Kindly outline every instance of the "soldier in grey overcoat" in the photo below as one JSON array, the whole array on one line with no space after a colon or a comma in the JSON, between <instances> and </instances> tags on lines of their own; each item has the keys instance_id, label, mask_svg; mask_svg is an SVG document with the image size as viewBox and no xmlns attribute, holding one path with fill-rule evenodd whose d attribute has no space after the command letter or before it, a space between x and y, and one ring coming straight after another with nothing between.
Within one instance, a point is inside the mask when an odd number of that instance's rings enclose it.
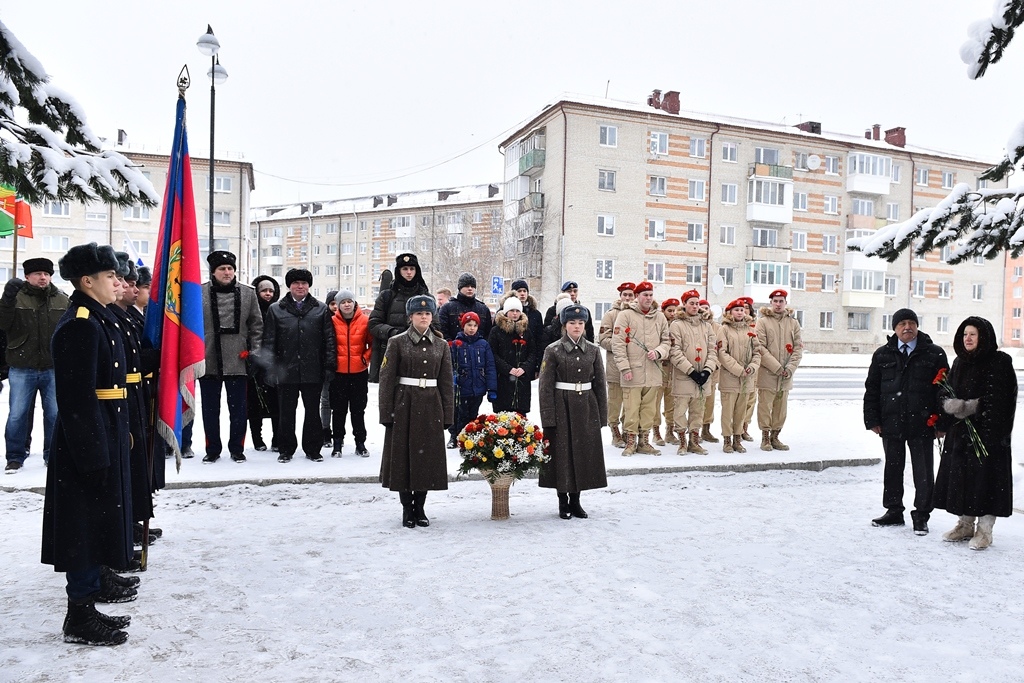
<instances>
[{"instance_id":1,"label":"soldier in grey overcoat","mask_svg":"<svg viewBox=\"0 0 1024 683\"><path fill-rule=\"evenodd\" d=\"M599 346L585 339L585 326L590 314L586 308L577 303L563 309L559 316L562 327L562 338L546 347L540 373L539 394L542 427L548 441L551 460L540 469L539 486L546 488L554 488L558 491L560 517L565 520L572 517L587 518L587 514L580 505L580 491L607 487L601 430L607 423L607 391L605 373Z\"/></svg>"},{"instance_id":2,"label":"soldier in grey overcoat","mask_svg":"<svg viewBox=\"0 0 1024 683\"><path fill-rule=\"evenodd\" d=\"M379 401L380 421L386 428L382 457L380 480L384 487L399 493L403 508L403 525L407 528L430 526L423 510L427 491L448 489L445 432L454 422L454 391L451 356L447 342L430 327L437 310L436 302L431 295L418 295L407 299L406 308L411 324L404 332L390 338L381 364L379 379Z\"/></svg>"}]
</instances>

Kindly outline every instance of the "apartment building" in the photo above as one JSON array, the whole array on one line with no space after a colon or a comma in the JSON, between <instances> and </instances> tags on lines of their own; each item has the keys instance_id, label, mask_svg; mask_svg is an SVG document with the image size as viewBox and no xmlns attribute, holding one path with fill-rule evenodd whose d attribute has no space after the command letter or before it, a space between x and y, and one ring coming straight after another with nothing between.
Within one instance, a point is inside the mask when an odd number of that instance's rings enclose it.
<instances>
[{"instance_id":1,"label":"apartment building","mask_svg":"<svg viewBox=\"0 0 1024 683\"><path fill-rule=\"evenodd\" d=\"M820 122L805 122L795 126L678 111L678 93L655 91L646 104L571 97L551 104L499 145L505 158L504 217L507 236L506 277L526 277L544 301L552 300L564 280L578 281L581 298L599 318L615 299L619 281L651 280L659 300L696 287L719 307L739 296L750 296L763 305L774 288L785 287L802 326L807 349L818 352L866 352L885 341L893 311L907 305L919 313L922 329L948 348L960 319L971 313L1002 323L1006 258L948 265L948 248L919 258L907 253L894 263L845 250L845 240L906 219L922 208L935 205L960 181L979 187L978 175L993 163L908 145L906 129L872 126L862 136L823 132Z\"/></svg>"},{"instance_id":2,"label":"apartment building","mask_svg":"<svg viewBox=\"0 0 1024 683\"><path fill-rule=\"evenodd\" d=\"M133 258L151 267L155 257L163 206L151 208L136 206L123 209L100 202L87 204L55 201L32 207L34 238L18 237L17 256L15 260L13 236L0 238L0 282L16 275L23 278L21 263L28 258L45 257L56 263L71 246L92 242L112 245L116 250L128 252ZM215 160L214 211L214 249L227 249L239 254L246 253L241 247L246 237L246 221L249 211L250 194L254 188L253 166L239 158ZM207 163L193 159L192 172L201 255L203 262L202 272L206 273L205 258L208 252L209 198L209 168ZM137 150L130 147L116 147L118 151L140 167L160 195L164 194L170 155ZM72 287L55 273L53 282L67 291ZM248 273L244 261L239 262L239 276L244 279Z\"/></svg>"},{"instance_id":3,"label":"apartment building","mask_svg":"<svg viewBox=\"0 0 1024 683\"><path fill-rule=\"evenodd\" d=\"M381 272L394 269L395 257L402 252L416 252L424 277L432 291L444 286L454 290L460 272L472 272L478 279L478 297L493 305L501 295L492 293L492 278L501 276L502 197L499 183L392 194L319 202L308 202L256 208L252 211L249 234L249 256L256 272L273 276L283 285L283 276L290 268L309 268L314 278L311 294L322 299L330 291L343 287L352 289L361 305L372 306L378 293Z\"/></svg>"}]
</instances>

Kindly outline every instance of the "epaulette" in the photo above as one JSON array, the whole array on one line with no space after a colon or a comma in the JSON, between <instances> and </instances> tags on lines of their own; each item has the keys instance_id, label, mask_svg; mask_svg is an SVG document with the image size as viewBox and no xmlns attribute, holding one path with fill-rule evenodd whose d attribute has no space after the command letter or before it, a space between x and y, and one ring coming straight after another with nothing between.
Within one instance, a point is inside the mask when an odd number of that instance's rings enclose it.
<instances>
[{"instance_id":1,"label":"epaulette","mask_svg":"<svg viewBox=\"0 0 1024 683\"><path fill-rule=\"evenodd\" d=\"M79 306L76 314L76 318L81 319L87 319L90 314L89 308L83 306Z\"/></svg>"}]
</instances>

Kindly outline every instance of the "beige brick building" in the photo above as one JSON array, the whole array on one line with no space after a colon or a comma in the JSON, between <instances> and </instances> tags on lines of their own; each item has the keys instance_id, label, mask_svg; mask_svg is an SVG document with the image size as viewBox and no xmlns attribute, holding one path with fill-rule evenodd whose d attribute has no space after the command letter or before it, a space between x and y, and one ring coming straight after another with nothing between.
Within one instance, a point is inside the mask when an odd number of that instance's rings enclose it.
<instances>
[{"instance_id":1,"label":"beige brick building","mask_svg":"<svg viewBox=\"0 0 1024 683\"><path fill-rule=\"evenodd\" d=\"M743 294L763 305L774 288L786 288L803 326L807 348L820 352L868 352L891 334L890 315L905 305L918 311L923 329L948 348L959 321L968 314L984 315L1001 328L1005 258L950 266L938 251L922 259L906 254L894 263L844 250L847 238L873 233L880 226L909 218L917 210L937 204L958 181L978 187L978 174L992 163L907 145L905 129L874 126L861 136L824 132L815 121L793 126L715 116L676 112L657 92L648 105L575 98L549 105L500 145L505 156L504 217L506 224L505 277L527 277L543 302L551 302L564 280L578 281L581 297L598 319L616 297L616 285L622 281L652 280L659 300L695 287L720 306Z\"/></svg>"}]
</instances>

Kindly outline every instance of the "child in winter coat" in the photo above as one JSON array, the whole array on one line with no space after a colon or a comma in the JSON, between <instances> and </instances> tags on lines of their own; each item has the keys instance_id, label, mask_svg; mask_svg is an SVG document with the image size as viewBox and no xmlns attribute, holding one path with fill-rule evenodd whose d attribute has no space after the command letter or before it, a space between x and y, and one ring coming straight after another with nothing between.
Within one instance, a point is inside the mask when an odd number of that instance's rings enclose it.
<instances>
[{"instance_id":1,"label":"child in winter coat","mask_svg":"<svg viewBox=\"0 0 1024 683\"><path fill-rule=\"evenodd\" d=\"M726 307L717 336L718 359L721 369L719 390L721 394L722 412L723 450L727 453L746 453L742 437L750 395L756 393L756 376L760 367L761 347L743 299L736 299Z\"/></svg>"},{"instance_id":2,"label":"child in winter coat","mask_svg":"<svg viewBox=\"0 0 1024 683\"><path fill-rule=\"evenodd\" d=\"M364 417L368 395L368 371L372 350L372 339L368 327L368 317L357 304L352 290L342 289L335 296L336 310L331 319L334 328L337 348L337 370L331 381L326 384L329 388L330 410L333 422L332 436L333 440L332 457L341 457L345 433L346 414L351 410L351 420L356 456L370 457L365 445L367 434Z\"/></svg>"},{"instance_id":3,"label":"child in winter coat","mask_svg":"<svg viewBox=\"0 0 1024 683\"><path fill-rule=\"evenodd\" d=\"M457 333L456 338L450 342L455 393L456 415L455 423L450 427L450 438L446 448L452 449L457 448L456 437L466 424L477 417L483 397L486 395L492 404L497 400L497 378L494 357L488 341L479 336L480 320L476 312L466 312L459 319L461 331Z\"/></svg>"},{"instance_id":4,"label":"child in winter coat","mask_svg":"<svg viewBox=\"0 0 1024 683\"><path fill-rule=\"evenodd\" d=\"M658 398L655 417L658 421L653 430L653 440L657 446L664 446L668 443L678 446L679 440L675 437L674 420L674 400L671 392L672 384L671 360L666 359L660 362L662 369L662 386ZM680 305L680 300L673 298L667 298L661 304L661 310L670 324L675 319L677 311ZM660 429L660 420L657 413L661 408L667 429L663 439Z\"/></svg>"},{"instance_id":5,"label":"child in winter coat","mask_svg":"<svg viewBox=\"0 0 1024 683\"><path fill-rule=\"evenodd\" d=\"M520 299L513 295L505 300L502 308L497 314L488 340L494 355L498 378L497 399L493 404L494 411L515 411L525 415L531 408L531 381L536 371L538 356L529 320L524 313Z\"/></svg>"}]
</instances>

